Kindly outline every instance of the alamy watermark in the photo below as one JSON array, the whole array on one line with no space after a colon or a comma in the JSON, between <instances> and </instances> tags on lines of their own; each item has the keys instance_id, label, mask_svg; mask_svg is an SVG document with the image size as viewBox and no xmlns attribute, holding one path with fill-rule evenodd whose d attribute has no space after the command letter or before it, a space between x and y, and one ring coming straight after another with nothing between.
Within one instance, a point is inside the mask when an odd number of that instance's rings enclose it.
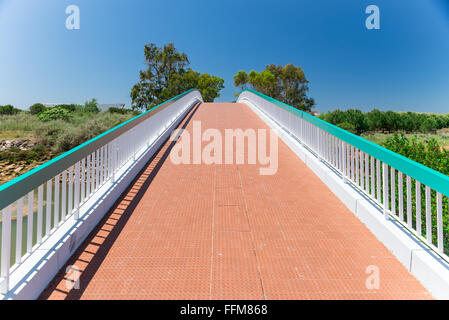
<instances>
[{"instance_id":1,"label":"alamy watermark","mask_svg":"<svg viewBox=\"0 0 449 320\"><path fill-rule=\"evenodd\" d=\"M68 30L79 30L80 28L80 10L78 6L76 5L70 5L66 7L65 13L68 15L65 22L65 25Z\"/></svg>"},{"instance_id":2,"label":"alamy watermark","mask_svg":"<svg viewBox=\"0 0 449 320\"><path fill-rule=\"evenodd\" d=\"M68 265L65 271L66 272L65 283L66 289L70 291L71 290L76 289L76 290L80 289L80 277L81 273L79 268L77 266L73 265Z\"/></svg>"},{"instance_id":3,"label":"alamy watermark","mask_svg":"<svg viewBox=\"0 0 449 320\"><path fill-rule=\"evenodd\" d=\"M366 268L365 273L369 275L365 281L365 285L368 290L376 290L380 288L380 270L378 266L374 265L370 265Z\"/></svg>"},{"instance_id":4,"label":"alamy watermark","mask_svg":"<svg viewBox=\"0 0 449 320\"><path fill-rule=\"evenodd\" d=\"M365 19L365 25L368 30L373 30L371 29L379 30L380 28L380 10L378 6L374 5L370 5L366 7L365 12L365 13L370 15Z\"/></svg>"},{"instance_id":5,"label":"alamy watermark","mask_svg":"<svg viewBox=\"0 0 449 320\"><path fill-rule=\"evenodd\" d=\"M201 121L193 121L193 131L191 135L188 130L178 129L173 132L170 139L172 141L176 141L180 140L173 148L170 153L170 158L173 164L244 164L246 155L247 164L264 166L259 168L259 175L273 175L277 172L278 166L278 137L274 131L270 129L268 142L268 134L266 129L248 129L244 130L240 129L224 129L224 138L220 129L209 128L202 132ZM208 143L202 148L203 142ZM267 151L267 143L270 147Z\"/></svg>"}]
</instances>

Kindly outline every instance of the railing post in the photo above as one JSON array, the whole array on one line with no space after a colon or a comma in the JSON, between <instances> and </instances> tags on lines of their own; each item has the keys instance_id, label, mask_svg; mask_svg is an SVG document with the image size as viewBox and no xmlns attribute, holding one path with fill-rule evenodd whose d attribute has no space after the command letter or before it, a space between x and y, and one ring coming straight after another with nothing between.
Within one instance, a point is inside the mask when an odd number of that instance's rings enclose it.
<instances>
[{"instance_id":1,"label":"railing post","mask_svg":"<svg viewBox=\"0 0 449 320\"><path fill-rule=\"evenodd\" d=\"M2 240L1 247L2 251L1 256L1 262L0 285L0 292L5 295L9 289L9 281L10 265L11 243L11 212L12 210L11 205L3 209L2 232Z\"/></svg>"}]
</instances>

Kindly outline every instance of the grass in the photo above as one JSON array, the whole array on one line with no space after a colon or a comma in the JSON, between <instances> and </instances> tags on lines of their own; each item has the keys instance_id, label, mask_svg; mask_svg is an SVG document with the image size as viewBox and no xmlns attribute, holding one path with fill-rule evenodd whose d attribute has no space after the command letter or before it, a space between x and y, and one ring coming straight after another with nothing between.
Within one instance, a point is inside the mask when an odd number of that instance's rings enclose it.
<instances>
[{"instance_id":1,"label":"grass","mask_svg":"<svg viewBox=\"0 0 449 320\"><path fill-rule=\"evenodd\" d=\"M22 112L15 115L0 115L0 139L25 138L32 138L36 140L38 145L42 146L46 150L50 151L57 154L67 151L123 122L136 115L131 112L124 114L106 112L94 113L73 112L73 116L69 121L57 120L53 120L45 122L39 120L36 116L26 112Z\"/></svg>"},{"instance_id":2,"label":"grass","mask_svg":"<svg viewBox=\"0 0 449 320\"><path fill-rule=\"evenodd\" d=\"M33 138L34 136L32 132L30 131L17 131L9 130L11 131L5 130L1 130L0 133L0 139L5 140L17 138Z\"/></svg>"}]
</instances>

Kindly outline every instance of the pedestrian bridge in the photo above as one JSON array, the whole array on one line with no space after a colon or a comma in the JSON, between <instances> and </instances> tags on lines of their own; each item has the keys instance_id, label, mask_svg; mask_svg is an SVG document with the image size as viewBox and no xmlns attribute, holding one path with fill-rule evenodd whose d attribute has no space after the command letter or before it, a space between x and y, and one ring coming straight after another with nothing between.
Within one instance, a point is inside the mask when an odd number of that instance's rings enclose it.
<instances>
[{"instance_id":1,"label":"pedestrian bridge","mask_svg":"<svg viewBox=\"0 0 449 320\"><path fill-rule=\"evenodd\" d=\"M1 231L1 298L6 299L426 299L449 297L448 238L448 209L449 179L445 176L312 116L251 90L243 90L236 103L203 103L198 90L191 90L120 125L0 187Z\"/></svg>"}]
</instances>

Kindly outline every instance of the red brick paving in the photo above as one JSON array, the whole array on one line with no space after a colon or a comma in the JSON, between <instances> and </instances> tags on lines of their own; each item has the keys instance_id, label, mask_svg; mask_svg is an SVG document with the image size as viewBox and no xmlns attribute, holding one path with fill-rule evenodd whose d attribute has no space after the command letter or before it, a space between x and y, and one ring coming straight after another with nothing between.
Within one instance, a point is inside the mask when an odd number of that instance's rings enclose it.
<instances>
[{"instance_id":1,"label":"red brick paving","mask_svg":"<svg viewBox=\"0 0 449 320\"><path fill-rule=\"evenodd\" d=\"M40 299L428 299L432 297L422 286L280 139L278 172L271 176L259 176L259 165L175 165L167 158L171 143L167 142L69 261L67 265L76 265L81 272L79 289L67 289L65 274L61 271L42 294ZM202 130L215 127L223 132L225 128L268 128L252 110L241 104L204 103L185 120L187 130L192 134L193 120L201 120ZM368 276L365 271L370 264L380 269L380 289L371 290L366 288L365 283Z\"/></svg>"}]
</instances>

